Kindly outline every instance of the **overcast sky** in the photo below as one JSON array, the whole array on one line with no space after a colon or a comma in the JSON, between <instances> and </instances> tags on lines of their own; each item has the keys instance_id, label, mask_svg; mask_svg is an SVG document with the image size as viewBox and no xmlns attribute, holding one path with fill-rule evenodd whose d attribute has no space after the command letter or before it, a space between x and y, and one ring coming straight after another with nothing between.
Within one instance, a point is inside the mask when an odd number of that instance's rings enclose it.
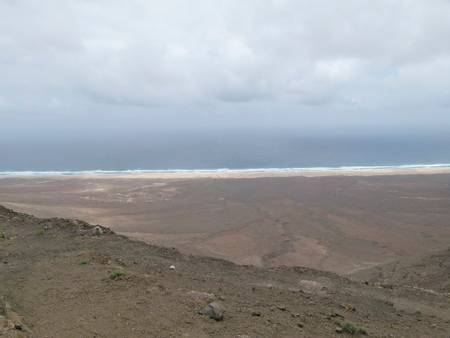
<instances>
[{"instance_id":1,"label":"overcast sky","mask_svg":"<svg viewBox=\"0 0 450 338\"><path fill-rule=\"evenodd\" d=\"M190 1L110 0L0 0L0 132L18 134L32 131L119 129L130 130L153 128L268 126L303 128L450 128L450 1L446 0L309 0L194 0Z\"/></svg>"}]
</instances>

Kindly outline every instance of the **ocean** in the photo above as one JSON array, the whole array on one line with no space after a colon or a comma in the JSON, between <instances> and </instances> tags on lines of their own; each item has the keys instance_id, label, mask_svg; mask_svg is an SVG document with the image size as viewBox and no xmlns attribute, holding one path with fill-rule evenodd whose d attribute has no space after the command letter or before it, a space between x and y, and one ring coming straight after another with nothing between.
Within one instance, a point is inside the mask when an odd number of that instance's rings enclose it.
<instances>
[{"instance_id":1,"label":"ocean","mask_svg":"<svg viewBox=\"0 0 450 338\"><path fill-rule=\"evenodd\" d=\"M106 136L77 134L53 136L48 134L33 138L0 139L2 154L0 161L0 172L5 175L26 171L32 174L36 172L61 172L68 174L83 171L117 172L140 170L144 171L237 170L255 169L260 170L288 170L294 168L338 169L343 167L348 168L415 166L427 166L431 165L446 166L450 163L450 135L443 133L430 133L374 135L354 135L338 134L317 136L290 131L276 130L266 131L180 131L139 133L134 135L120 133L110 134Z\"/></svg>"}]
</instances>

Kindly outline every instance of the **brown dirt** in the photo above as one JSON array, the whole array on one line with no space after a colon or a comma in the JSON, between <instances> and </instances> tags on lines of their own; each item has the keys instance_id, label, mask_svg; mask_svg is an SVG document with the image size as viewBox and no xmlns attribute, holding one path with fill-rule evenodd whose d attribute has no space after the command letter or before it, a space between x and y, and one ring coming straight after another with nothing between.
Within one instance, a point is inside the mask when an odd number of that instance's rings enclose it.
<instances>
[{"instance_id":1,"label":"brown dirt","mask_svg":"<svg viewBox=\"0 0 450 338\"><path fill-rule=\"evenodd\" d=\"M433 293L437 292L448 295L450 300L450 248L443 251L422 257L410 257L405 259L358 272L353 275L354 279L367 280L376 283L385 284L389 283L397 285L408 286L412 288L419 288L425 290L429 290Z\"/></svg>"},{"instance_id":2,"label":"brown dirt","mask_svg":"<svg viewBox=\"0 0 450 338\"><path fill-rule=\"evenodd\" d=\"M131 240L100 227L96 228L84 222L54 218L40 219L0 207L0 230L3 235L0 241L0 295L3 299L0 316L0 336L12 337L242 337L344 337L350 334L336 332L336 328L348 322L365 329L370 337L448 337L450 333L448 296L438 292L432 293L418 289L404 288L400 285L381 285L354 281L331 273L305 268L261 268L237 265L218 259L184 255L172 249L158 247ZM212 299L221 303L225 311L223 321L215 321L197 313ZM124 274L112 279L112 274L118 271Z\"/></svg>"},{"instance_id":3,"label":"brown dirt","mask_svg":"<svg viewBox=\"0 0 450 338\"><path fill-rule=\"evenodd\" d=\"M269 267L282 266L305 266L345 274L406 257L427 254L446 249L450 244L450 174L422 175L327 177L281 177L229 179L204 178L200 179L102 178L0 178L0 203L19 211L32 213L42 217L56 216L78 218L107 226L119 233L157 245L175 247L183 253L213 256L238 263Z\"/></svg>"}]
</instances>

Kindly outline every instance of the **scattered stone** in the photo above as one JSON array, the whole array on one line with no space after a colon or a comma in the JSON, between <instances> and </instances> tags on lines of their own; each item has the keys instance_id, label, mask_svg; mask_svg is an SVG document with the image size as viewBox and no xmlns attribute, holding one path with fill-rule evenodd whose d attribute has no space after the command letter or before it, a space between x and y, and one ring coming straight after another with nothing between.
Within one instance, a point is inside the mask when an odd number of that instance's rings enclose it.
<instances>
[{"instance_id":1,"label":"scattered stone","mask_svg":"<svg viewBox=\"0 0 450 338\"><path fill-rule=\"evenodd\" d=\"M99 226L95 226L93 231L93 235L98 236L103 234L102 228Z\"/></svg>"},{"instance_id":2,"label":"scattered stone","mask_svg":"<svg viewBox=\"0 0 450 338\"><path fill-rule=\"evenodd\" d=\"M206 307L199 311L199 314L203 315L207 315L208 317L217 321L222 321L224 316L224 311L220 303L216 302L209 303Z\"/></svg>"},{"instance_id":3,"label":"scattered stone","mask_svg":"<svg viewBox=\"0 0 450 338\"><path fill-rule=\"evenodd\" d=\"M356 309L353 305L349 304L340 304L340 307L344 309L349 312L352 311L350 312L355 312L356 310Z\"/></svg>"},{"instance_id":4,"label":"scattered stone","mask_svg":"<svg viewBox=\"0 0 450 338\"><path fill-rule=\"evenodd\" d=\"M393 289L394 287L395 286L389 283L383 282L385 283L381 283L380 286L383 288L389 289Z\"/></svg>"},{"instance_id":5,"label":"scattered stone","mask_svg":"<svg viewBox=\"0 0 450 338\"><path fill-rule=\"evenodd\" d=\"M126 263L120 258L116 258L115 261L121 266L126 266Z\"/></svg>"},{"instance_id":6,"label":"scattered stone","mask_svg":"<svg viewBox=\"0 0 450 338\"><path fill-rule=\"evenodd\" d=\"M90 230L93 236L99 236L105 234L110 234L114 232L108 228L104 227L100 225L95 225L92 230ZM81 222L82 224L80 231L82 234L89 230L89 225L83 222Z\"/></svg>"},{"instance_id":7,"label":"scattered stone","mask_svg":"<svg viewBox=\"0 0 450 338\"><path fill-rule=\"evenodd\" d=\"M324 294L326 289L326 288L323 284L316 281L310 280L300 280L299 283L300 288L305 292L311 294Z\"/></svg>"},{"instance_id":8,"label":"scattered stone","mask_svg":"<svg viewBox=\"0 0 450 338\"><path fill-rule=\"evenodd\" d=\"M335 311L333 312L332 312L330 316L333 318L339 317L341 318L345 318L343 317L345 316L340 313L336 311Z\"/></svg>"},{"instance_id":9,"label":"scattered stone","mask_svg":"<svg viewBox=\"0 0 450 338\"><path fill-rule=\"evenodd\" d=\"M282 305L278 305L277 308L278 309L282 311L286 311L287 307L286 309L286 306Z\"/></svg>"}]
</instances>

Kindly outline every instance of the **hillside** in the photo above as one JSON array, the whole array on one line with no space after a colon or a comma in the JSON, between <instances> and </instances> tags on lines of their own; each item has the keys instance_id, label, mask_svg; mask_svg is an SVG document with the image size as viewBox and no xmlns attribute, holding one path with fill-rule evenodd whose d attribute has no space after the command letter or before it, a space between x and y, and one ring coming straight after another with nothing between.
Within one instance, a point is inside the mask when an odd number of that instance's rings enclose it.
<instances>
[{"instance_id":1,"label":"hillside","mask_svg":"<svg viewBox=\"0 0 450 338\"><path fill-rule=\"evenodd\" d=\"M352 275L358 279L370 281L371 283L399 285L404 286L408 286L412 288L428 290L431 292L447 294L450 298L450 248L430 255L416 258L416 257L393 262L362 271Z\"/></svg>"},{"instance_id":2,"label":"hillside","mask_svg":"<svg viewBox=\"0 0 450 338\"><path fill-rule=\"evenodd\" d=\"M264 337L340 337L356 335L365 335L373 337L447 337L450 333L448 298L445 294L418 289L405 288L401 285L386 286L366 280L354 281L331 273L305 268L276 268L266 269L249 266L240 266L218 259L184 255L172 249L153 246L118 235L106 228L90 225L82 221L56 218L41 219L0 207L0 295L2 302L0 309L0 336L7 337ZM199 313L211 302L217 305L216 320Z\"/></svg>"}]
</instances>

